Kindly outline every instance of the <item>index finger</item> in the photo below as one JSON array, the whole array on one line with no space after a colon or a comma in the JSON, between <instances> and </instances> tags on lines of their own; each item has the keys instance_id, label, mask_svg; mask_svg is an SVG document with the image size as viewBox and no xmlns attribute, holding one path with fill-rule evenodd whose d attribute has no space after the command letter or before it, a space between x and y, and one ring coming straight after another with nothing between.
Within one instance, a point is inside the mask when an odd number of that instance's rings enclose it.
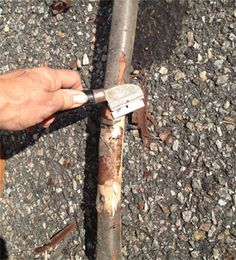
<instances>
[{"instance_id":1,"label":"index finger","mask_svg":"<svg viewBox=\"0 0 236 260\"><path fill-rule=\"evenodd\" d=\"M80 76L78 72L77 71L62 69L52 69L55 78L56 86L57 89L64 88L71 88L79 90L82 90L82 85Z\"/></svg>"}]
</instances>

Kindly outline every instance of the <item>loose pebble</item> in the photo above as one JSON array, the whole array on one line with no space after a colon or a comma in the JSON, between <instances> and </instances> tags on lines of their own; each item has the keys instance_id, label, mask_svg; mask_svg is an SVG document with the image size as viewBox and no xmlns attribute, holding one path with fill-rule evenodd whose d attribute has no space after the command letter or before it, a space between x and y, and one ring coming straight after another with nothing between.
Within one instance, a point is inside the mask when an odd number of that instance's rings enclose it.
<instances>
[{"instance_id":1,"label":"loose pebble","mask_svg":"<svg viewBox=\"0 0 236 260\"><path fill-rule=\"evenodd\" d=\"M206 81L207 79L207 72L205 71L203 71L199 73L199 79L202 81Z\"/></svg>"},{"instance_id":2,"label":"loose pebble","mask_svg":"<svg viewBox=\"0 0 236 260\"><path fill-rule=\"evenodd\" d=\"M82 63L84 66L89 65L89 59L87 54L84 54L83 57Z\"/></svg>"},{"instance_id":3,"label":"loose pebble","mask_svg":"<svg viewBox=\"0 0 236 260\"><path fill-rule=\"evenodd\" d=\"M168 69L165 67L161 67L159 71L160 74L165 75L168 73Z\"/></svg>"}]
</instances>

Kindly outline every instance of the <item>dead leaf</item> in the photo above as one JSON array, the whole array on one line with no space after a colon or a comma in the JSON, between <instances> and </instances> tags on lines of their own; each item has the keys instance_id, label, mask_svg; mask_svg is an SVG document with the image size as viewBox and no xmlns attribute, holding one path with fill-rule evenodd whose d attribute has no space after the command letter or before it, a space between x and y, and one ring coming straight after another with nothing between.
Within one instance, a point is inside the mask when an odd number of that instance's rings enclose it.
<instances>
[{"instance_id":1,"label":"dead leaf","mask_svg":"<svg viewBox=\"0 0 236 260\"><path fill-rule=\"evenodd\" d=\"M51 6L52 14L55 15L59 14L60 13L66 12L72 5L72 1L70 0L54 0Z\"/></svg>"},{"instance_id":2,"label":"dead leaf","mask_svg":"<svg viewBox=\"0 0 236 260\"><path fill-rule=\"evenodd\" d=\"M146 179L147 179L153 175L149 172L147 172L145 171L143 175L143 178Z\"/></svg>"},{"instance_id":3,"label":"dead leaf","mask_svg":"<svg viewBox=\"0 0 236 260\"><path fill-rule=\"evenodd\" d=\"M68 167L69 166L71 162L70 159L65 159L63 163L64 168L65 167Z\"/></svg>"},{"instance_id":4,"label":"dead leaf","mask_svg":"<svg viewBox=\"0 0 236 260\"><path fill-rule=\"evenodd\" d=\"M138 204L138 206L139 210L143 210L145 205L144 201L140 201Z\"/></svg>"},{"instance_id":5,"label":"dead leaf","mask_svg":"<svg viewBox=\"0 0 236 260\"><path fill-rule=\"evenodd\" d=\"M159 134L159 138L166 144L171 144L173 140L172 137L172 131L169 129L167 129L165 130Z\"/></svg>"}]
</instances>

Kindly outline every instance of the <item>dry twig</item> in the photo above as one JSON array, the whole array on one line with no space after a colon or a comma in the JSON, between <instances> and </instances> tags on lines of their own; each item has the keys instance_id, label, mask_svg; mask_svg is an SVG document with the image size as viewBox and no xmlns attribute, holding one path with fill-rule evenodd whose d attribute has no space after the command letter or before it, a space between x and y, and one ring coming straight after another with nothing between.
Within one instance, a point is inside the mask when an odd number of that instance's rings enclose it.
<instances>
[{"instance_id":1,"label":"dry twig","mask_svg":"<svg viewBox=\"0 0 236 260\"><path fill-rule=\"evenodd\" d=\"M51 251L59 242L67 237L76 227L76 223L75 222L71 222L73 223L68 224L64 229L60 231L56 234L50 239L49 243L41 247L36 248L35 251L37 253L43 253L47 251Z\"/></svg>"}]
</instances>

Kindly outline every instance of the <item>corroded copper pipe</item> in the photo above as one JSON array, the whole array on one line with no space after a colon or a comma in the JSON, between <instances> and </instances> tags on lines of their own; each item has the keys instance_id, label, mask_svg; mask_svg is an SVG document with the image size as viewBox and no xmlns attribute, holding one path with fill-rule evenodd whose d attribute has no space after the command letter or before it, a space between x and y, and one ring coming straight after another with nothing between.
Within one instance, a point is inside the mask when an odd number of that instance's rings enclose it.
<instances>
[{"instance_id":1,"label":"corroded copper pipe","mask_svg":"<svg viewBox=\"0 0 236 260\"><path fill-rule=\"evenodd\" d=\"M124 138L125 119L123 116L118 122L113 121L109 109L105 107L101 122L101 128L99 148L99 165L98 188L96 206L98 218L97 231L97 239L96 258L99 260L114 259L122 259L121 248L121 194L122 172L123 142ZM105 88L112 86L129 82L129 78L133 49L135 35L138 6L138 0L114 0L112 15L112 22L109 43L108 58L105 79Z\"/></svg>"}]
</instances>

